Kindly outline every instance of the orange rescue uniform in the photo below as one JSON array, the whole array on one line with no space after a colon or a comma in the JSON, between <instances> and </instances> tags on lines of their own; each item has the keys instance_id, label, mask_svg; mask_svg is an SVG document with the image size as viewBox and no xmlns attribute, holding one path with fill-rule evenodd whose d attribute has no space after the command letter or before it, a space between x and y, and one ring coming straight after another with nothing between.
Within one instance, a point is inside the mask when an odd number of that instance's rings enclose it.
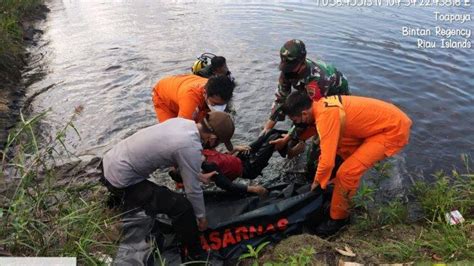
<instances>
[{"instance_id":1,"label":"orange rescue uniform","mask_svg":"<svg viewBox=\"0 0 474 266\"><path fill-rule=\"evenodd\" d=\"M180 117L200 122L204 117L206 113L210 111L205 102L204 91L205 93L205 84L207 83L207 79L191 74L187 74L183 75L171 76L162 79L156 84L153 90L153 102L158 121L163 122L171 118Z\"/></svg>"},{"instance_id":2,"label":"orange rescue uniform","mask_svg":"<svg viewBox=\"0 0 474 266\"><path fill-rule=\"evenodd\" d=\"M320 139L320 146L321 152L317 169L314 179L318 182L323 189L326 187L334 167L336 154L340 155L345 160L338 170L334 181L335 186L331 202L330 215L332 219L343 219L349 217L349 201L356 192L362 175L377 162L400 151L408 142L412 122L406 114L392 104L375 99L352 96L330 96L313 103L312 108L316 126Z\"/></svg>"}]
</instances>

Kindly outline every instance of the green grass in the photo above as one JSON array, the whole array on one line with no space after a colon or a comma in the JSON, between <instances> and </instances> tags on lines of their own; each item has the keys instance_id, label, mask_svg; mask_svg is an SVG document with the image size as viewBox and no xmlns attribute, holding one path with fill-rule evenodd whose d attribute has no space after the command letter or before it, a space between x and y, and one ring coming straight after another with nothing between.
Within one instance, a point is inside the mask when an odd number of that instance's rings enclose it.
<instances>
[{"instance_id":1,"label":"green grass","mask_svg":"<svg viewBox=\"0 0 474 266\"><path fill-rule=\"evenodd\" d=\"M425 261L440 260L444 262L469 261L474 261L474 176L470 171L468 157L462 156L466 167L466 172L462 174L454 170L450 175L441 172L434 174L434 180L429 182L423 181L418 182L413 186L410 197L415 199L422 211L422 221L414 225L420 233L412 239L403 233L402 225L407 223L408 206L399 199L394 199L390 202L371 205L374 201L374 194L378 188L370 188L363 185L353 199L353 207L356 219L355 228L358 233L370 235L373 230L388 228L397 233L397 239L386 242L381 242L377 239L367 239L372 253L382 255L388 262ZM458 209L466 220L463 224L453 225L448 224L445 217L445 213ZM406 230L407 234L413 233Z\"/></svg>"},{"instance_id":2,"label":"green grass","mask_svg":"<svg viewBox=\"0 0 474 266\"><path fill-rule=\"evenodd\" d=\"M474 209L474 174L467 173L465 174L460 174L456 171L453 171L451 175L447 175L443 172L439 172L434 175L435 179L435 183L418 182L414 187L414 194L416 195L425 214L426 219L432 222L443 222L445 219L444 214L452 210L457 209L462 213L472 214Z\"/></svg>"},{"instance_id":3,"label":"green grass","mask_svg":"<svg viewBox=\"0 0 474 266\"><path fill-rule=\"evenodd\" d=\"M0 176L3 180L15 177L15 182L1 182L2 186L7 186L7 193L0 198L0 215L1 219L0 244L8 252L15 256L69 256L78 257L78 261L82 264L100 264L100 254L114 255L119 235L117 226L118 222L118 214L114 213L106 208L104 193L104 188L96 182L88 180L69 180L63 185L58 185L58 181L64 181L62 176L58 176L54 166L50 166L57 155L58 148L66 148L64 144L65 132L74 128L72 122L77 113L71 119L57 134L55 138L45 141L38 140L35 128L37 123L45 114L41 114L26 121L22 115L20 126L10 134L6 147L2 155L2 164Z\"/></svg>"},{"instance_id":4,"label":"green grass","mask_svg":"<svg viewBox=\"0 0 474 266\"><path fill-rule=\"evenodd\" d=\"M260 265L267 266L300 266L313 265L312 262L313 257L316 252L313 247L302 248L298 250L294 250L291 255L287 255L279 254L277 261L267 261L259 264L259 260L262 260L261 255L266 247L270 242L261 243L255 250L251 245L247 245L248 251L247 253L241 255L239 259L239 265L243 262L247 262L246 266L251 263L252 266L256 266Z\"/></svg>"},{"instance_id":5,"label":"green grass","mask_svg":"<svg viewBox=\"0 0 474 266\"><path fill-rule=\"evenodd\" d=\"M25 16L30 15L37 6L43 2L42 0L1 0L0 3L0 70L5 71L11 71L11 66L17 63L23 51L23 31L20 22Z\"/></svg>"},{"instance_id":6,"label":"green grass","mask_svg":"<svg viewBox=\"0 0 474 266\"><path fill-rule=\"evenodd\" d=\"M272 266L286 265L297 266L301 266L312 265L312 259L314 255L316 252L313 247L306 247L308 248L303 248L298 251L293 255L287 256L280 256L280 258L278 262L272 263L266 263L263 265Z\"/></svg>"}]
</instances>

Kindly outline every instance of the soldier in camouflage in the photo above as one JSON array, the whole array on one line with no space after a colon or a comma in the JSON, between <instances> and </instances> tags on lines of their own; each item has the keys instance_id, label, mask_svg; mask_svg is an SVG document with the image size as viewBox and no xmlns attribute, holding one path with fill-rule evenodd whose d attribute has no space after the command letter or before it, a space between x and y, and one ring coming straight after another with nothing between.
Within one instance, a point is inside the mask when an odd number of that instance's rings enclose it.
<instances>
[{"instance_id":1,"label":"soldier in camouflage","mask_svg":"<svg viewBox=\"0 0 474 266\"><path fill-rule=\"evenodd\" d=\"M281 70L278 87L275 93L276 99L273 104L270 118L265 127L266 131L274 127L277 121L283 121L285 117L282 106L286 98L291 92L293 88L299 91L306 91L309 96L315 101L319 100L322 97L334 95L350 95L348 83L342 73L338 71L335 67L320 60L313 61L306 58L306 51L305 44L300 40L293 39L285 43L282 47L280 51L281 62L279 66Z\"/></svg>"},{"instance_id":2,"label":"soldier in camouflage","mask_svg":"<svg viewBox=\"0 0 474 266\"><path fill-rule=\"evenodd\" d=\"M334 95L350 95L348 82L342 73L337 70L333 65L328 64L321 60L312 61L306 57L306 51L305 44L300 40L294 39L286 42L280 50L280 56L281 60L279 68L281 70L278 87L275 94L276 98L272 106L271 116L264 126L262 133L266 132L274 127L277 122L285 120L285 115L282 108L287 96L291 93L293 88L299 91L306 91L313 101L317 101L322 97ZM284 138L274 141L277 149L284 149L292 139L297 143L293 148L289 155L295 155L304 151L304 143L297 142L298 137L305 129L305 125L295 125L289 130L289 134ZM319 151L318 145L319 139L315 138L308 158L316 158L312 155ZM314 162L309 162L308 168L314 168Z\"/></svg>"}]
</instances>

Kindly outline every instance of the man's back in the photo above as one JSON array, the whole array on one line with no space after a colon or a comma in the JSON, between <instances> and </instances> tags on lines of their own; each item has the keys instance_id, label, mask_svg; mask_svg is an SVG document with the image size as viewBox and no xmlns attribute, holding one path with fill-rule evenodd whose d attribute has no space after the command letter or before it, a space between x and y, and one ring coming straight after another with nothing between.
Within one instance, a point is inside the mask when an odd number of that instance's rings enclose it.
<instances>
[{"instance_id":1,"label":"man's back","mask_svg":"<svg viewBox=\"0 0 474 266\"><path fill-rule=\"evenodd\" d=\"M409 129L412 123L409 117L402 111L393 104L372 98L353 96L332 96L327 99L333 99L338 102L341 98L345 116L343 130L343 143L349 143L351 139L356 140L362 140L379 134L383 135L384 141L391 145L398 146L402 146L408 143ZM315 111L316 122L319 128L332 124L329 112L338 109L332 107L324 98L312 105Z\"/></svg>"},{"instance_id":2,"label":"man's back","mask_svg":"<svg viewBox=\"0 0 474 266\"><path fill-rule=\"evenodd\" d=\"M176 112L176 117L181 112L183 101L188 104L196 107L204 102L204 87L208 79L190 74L188 75L181 75L165 77L158 82L154 89L154 93L158 98L160 103L166 105L170 111ZM192 108L191 112L195 110Z\"/></svg>"},{"instance_id":3,"label":"man's back","mask_svg":"<svg viewBox=\"0 0 474 266\"><path fill-rule=\"evenodd\" d=\"M187 164L197 164L196 170L200 168L201 154L202 147L198 130L194 121L181 118L175 118L159 124L142 129L119 143L104 156L104 166L105 176L111 184L117 187L125 187L139 182L147 178L151 173L160 168L173 166L177 166L183 154L189 159Z\"/></svg>"}]
</instances>

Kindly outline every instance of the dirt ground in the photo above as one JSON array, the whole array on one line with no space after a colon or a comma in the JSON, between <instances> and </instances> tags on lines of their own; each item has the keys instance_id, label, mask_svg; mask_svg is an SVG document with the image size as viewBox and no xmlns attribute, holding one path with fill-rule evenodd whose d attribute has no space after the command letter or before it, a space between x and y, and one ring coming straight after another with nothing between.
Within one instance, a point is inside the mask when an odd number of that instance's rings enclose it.
<instances>
[{"instance_id":1,"label":"dirt ground","mask_svg":"<svg viewBox=\"0 0 474 266\"><path fill-rule=\"evenodd\" d=\"M414 262L404 261L390 261L385 258L379 248L383 243L400 241L415 240L416 236L420 233L422 227L415 225L396 225L378 229L363 233L357 231L349 227L338 234L328 239L319 238L318 236L307 234L292 236L282 241L273 247L267 247L259 260L260 264L267 262L278 262L283 258L293 256L305 248L312 247L316 253L311 257L311 265L352 265L351 262L363 264L385 264L410 265ZM353 253L354 256L343 255L338 250L349 253Z\"/></svg>"}]
</instances>

